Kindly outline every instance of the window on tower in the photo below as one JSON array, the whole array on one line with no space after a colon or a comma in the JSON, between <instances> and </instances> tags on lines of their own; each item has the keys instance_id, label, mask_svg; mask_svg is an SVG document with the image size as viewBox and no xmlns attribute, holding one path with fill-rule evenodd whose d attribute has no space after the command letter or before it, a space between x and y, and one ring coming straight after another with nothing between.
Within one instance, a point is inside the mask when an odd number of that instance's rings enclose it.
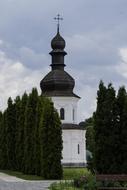
<instances>
[{"instance_id":1,"label":"window on tower","mask_svg":"<svg viewBox=\"0 0 127 190\"><path fill-rule=\"evenodd\" d=\"M61 108L60 111L60 119L63 120L65 119L65 112L64 108Z\"/></svg>"},{"instance_id":2,"label":"window on tower","mask_svg":"<svg viewBox=\"0 0 127 190\"><path fill-rule=\"evenodd\" d=\"M78 143L78 154L80 154L80 145Z\"/></svg>"},{"instance_id":3,"label":"window on tower","mask_svg":"<svg viewBox=\"0 0 127 190\"><path fill-rule=\"evenodd\" d=\"M75 119L75 110L73 108L73 113L72 118L73 116L73 122Z\"/></svg>"}]
</instances>

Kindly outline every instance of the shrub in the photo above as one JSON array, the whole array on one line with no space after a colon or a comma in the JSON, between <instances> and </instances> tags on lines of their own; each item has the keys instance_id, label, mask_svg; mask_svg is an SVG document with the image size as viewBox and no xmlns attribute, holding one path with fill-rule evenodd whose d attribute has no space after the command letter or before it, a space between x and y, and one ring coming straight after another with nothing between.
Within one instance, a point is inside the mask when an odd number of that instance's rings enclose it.
<instances>
[{"instance_id":1,"label":"shrub","mask_svg":"<svg viewBox=\"0 0 127 190\"><path fill-rule=\"evenodd\" d=\"M74 179L74 186L78 188L84 188L86 190L96 190L97 189L97 185L95 176L91 175L87 176L88 177L84 176L83 176L78 179Z\"/></svg>"}]
</instances>

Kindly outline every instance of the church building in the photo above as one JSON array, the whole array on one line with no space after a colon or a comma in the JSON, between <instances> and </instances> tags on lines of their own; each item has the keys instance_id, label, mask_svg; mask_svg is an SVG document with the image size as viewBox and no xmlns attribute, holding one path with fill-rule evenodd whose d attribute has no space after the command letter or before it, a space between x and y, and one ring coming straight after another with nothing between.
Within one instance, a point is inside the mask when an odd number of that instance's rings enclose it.
<instances>
[{"instance_id":1,"label":"church building","mask_svg":"<svg viewBox=\"0 0 127 190\"><path fill-rule=\"evenodd\" d=\"M43 95L50 98L53 101L54 105L58 112L61 120L62 126L63 150L62 155L63 157L62 162L63 166L68 167L82 167L86 165L86 147L85 132L84 128L83 128L77 124L77 104L80 98L80 97L73 92L74 87L75 85L75 81L64 69L65 67L64 58L67 54L64 49L66 44L64 39L63 38L60 34L59 29L59 20L61 19L58 14L57 20L58 20L57 32L56 36L52 39L51 44L52 51L50 53L52 60L50 65L51 67L51 71L41 80L40 85L42 92Z\"/></svg>"}]
</instances>

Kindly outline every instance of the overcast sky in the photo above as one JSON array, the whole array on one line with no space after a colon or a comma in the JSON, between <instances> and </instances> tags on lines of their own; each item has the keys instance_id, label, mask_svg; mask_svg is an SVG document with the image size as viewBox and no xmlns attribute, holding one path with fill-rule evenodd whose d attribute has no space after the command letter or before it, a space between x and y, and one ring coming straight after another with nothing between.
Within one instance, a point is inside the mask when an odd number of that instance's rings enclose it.
<instances>
[{"instance_id":1,"label":"overcast sky","mask_svg":"<svg viewBox=\"0 0 127 190\"><path fill-rule=\"evenodd\" d=\"M96 94L99 82L102 79L106 84L112 82L116 90L123 85L127 86L127 0L0 0L0 106L2 110L6 107L6 103L9 96L14 98L18 95L22 95L24 91L30 92L33 87L37 87L40 93L39 82L50 70L51 59L49 53L51 50L50 43L56 32L56 21L52 19L59 13L61 14L64 19L61 24L60 28L60 32L66 41L66 50L68 54L65 59L66 71L70 73L76 81L75 92L78 95L82 98L79 103L79 121L89 117L96 108Z\"/></svg>"}]
</instances>

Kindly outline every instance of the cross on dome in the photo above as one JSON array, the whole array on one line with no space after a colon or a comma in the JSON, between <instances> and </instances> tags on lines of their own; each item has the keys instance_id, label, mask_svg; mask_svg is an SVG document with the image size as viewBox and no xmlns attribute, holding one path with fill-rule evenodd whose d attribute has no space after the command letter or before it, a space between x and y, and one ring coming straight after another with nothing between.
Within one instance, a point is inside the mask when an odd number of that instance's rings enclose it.
<instances>
[{"instance_id":1,"label":"cross on dome","mask_svg":"<svg viewBox=\"0 0 127 190\"><path fill-rule=\"evenodd\" d=\"M59 34L59 31L60 21L64 19L61 17L60 18L60 14L58 14L57 17L56 17L53 19L58 21L57 26L57 31Z\"/></svg>"}]
</instances>

